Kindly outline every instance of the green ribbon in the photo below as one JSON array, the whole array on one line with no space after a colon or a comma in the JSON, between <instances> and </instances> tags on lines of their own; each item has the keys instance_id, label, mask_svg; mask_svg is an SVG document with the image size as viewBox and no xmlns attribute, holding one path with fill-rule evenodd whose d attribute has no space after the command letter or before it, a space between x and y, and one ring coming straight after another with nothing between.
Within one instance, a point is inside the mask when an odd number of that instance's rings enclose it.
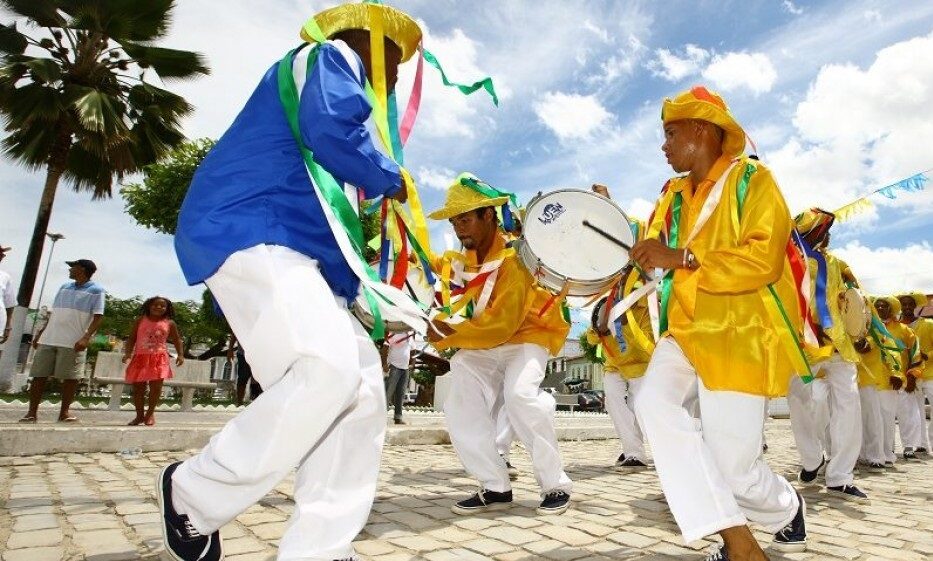
<instances>
[{"instance_id":1,"label":"green ribbon","mask_svg":"<svg viewBox=\"0 0 933 561\"><path fill-rule=\"evenodd\" d=\"M296 140L305 163L318 189L333 211L341 225L346 231L356 254L371 280L378 281L378 277L363 257L365 244L361 222L342 189L334 177L314 160L313 154L302 142L298 120L299 95L292 70L295 55L308 44L304 44L287 53L277 65L277 73L279 96L291 130ZM370 335L375 341L385 337L385 328L377 302L373 294L362 284L361 289L367 302L374 320L374 327ZM307 75L310 75L318 54L317 44L308 55L307 68Z\"/></svg>"},{"instance_id":2,"label":"green ribbon","mask_svg":"<svg viewBox=\"0 0 933 561\"><path fill-rule=\"evenodd\" d=\"M665 333L668 328L668 308L671 294L674 271L672 268L664 277L661 282L660 299L659 324L659 334ZM682 193L676 191L672 205L670 231L668 237L668 247L676 249L678 245L680 216L682 208Z\"/></svg>"},{"instance_id":3,"label":"green ribbon","mask_svg":"<svg viewBox=\"0 0 933 561\"><path fill-rule=\"evenodd\" d=\"M481 88L485 90L491 97L497 107L499 103L498 97L495 91L493 82L491 78L487 77L472 84L468 85L451 82L447 77L439 62L435 56L427 50L422 50L423 58L440 73L444 85L450 87L455 87L461 91L464 95L469 95Z\"/></svg>"}]
</instances>

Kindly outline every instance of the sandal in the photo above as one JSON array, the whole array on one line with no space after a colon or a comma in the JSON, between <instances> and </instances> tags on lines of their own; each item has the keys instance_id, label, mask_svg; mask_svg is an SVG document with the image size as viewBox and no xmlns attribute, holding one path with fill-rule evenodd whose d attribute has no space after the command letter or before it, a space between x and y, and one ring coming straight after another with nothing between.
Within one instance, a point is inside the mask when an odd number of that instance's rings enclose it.
<instances>
[{"instance_id":1,"label":"sandal","mask_svg":"<svg viewBox=\"0 0 933 561\"><path fill-rule=\"evenodd\" d=\"M61 418L57 421L60 423L78 423L79 419L75 416L69 415L70 416L63 418Z\"/></svg>"},{"instance_id":2,"label":"sandal","mask_svg":"<svg viewBox=\"0 0 933 561\"><path fill-rule=\"evenodd\" d=\"M37 417L33 415L27 415L22 418L18 420L18 423L30 423L34 424L37 423Z\"/></svg>"},{"instance_id":3,"label":"sandal","mask_svg":"<svg viewBox=\"0 0 933 561\"><path fill-rule=\"evenodd\" d=\"M136 417L126 425L129 426L136 426L141 424L145 421L143 417Z\"/></svg>"}]
</instances>

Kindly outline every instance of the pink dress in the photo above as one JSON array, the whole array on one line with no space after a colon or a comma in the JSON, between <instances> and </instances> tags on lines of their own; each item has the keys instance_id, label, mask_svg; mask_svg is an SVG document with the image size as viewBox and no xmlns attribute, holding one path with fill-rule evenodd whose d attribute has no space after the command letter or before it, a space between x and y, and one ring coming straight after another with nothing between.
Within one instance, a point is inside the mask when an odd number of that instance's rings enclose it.
<instances>
[{"instance_id":1,"label":"pink dress","mask_svg":"<svg viewBox=\"0 0 933 561\"><path fill-rule=\"evenodd\" d=\"M170 366L170 358L167 351L166 343L169 332L170 320L166 319L155 321L151 320L147 317L143 317L138 326L133 356L126 369L125 378L128 383L134 383L168 379L173 376Z\"/></svg>"}]
</instances>

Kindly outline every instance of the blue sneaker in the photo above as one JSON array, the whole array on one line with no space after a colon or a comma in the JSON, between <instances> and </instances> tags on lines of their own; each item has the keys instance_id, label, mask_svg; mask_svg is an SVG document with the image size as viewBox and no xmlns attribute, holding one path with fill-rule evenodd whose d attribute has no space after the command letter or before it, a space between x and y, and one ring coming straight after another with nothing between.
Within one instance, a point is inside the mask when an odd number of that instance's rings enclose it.
<instances>
[{"instance_id":1,"label":"blue sneaker","mask_svg":"<svg viewBox=\"0 0 933 561\"><path fill-rule=\"evenodd\" d=\"M815 485L819 472L824 466L826 462L825 458L823 458L818 466L813 470L807 470L802 467L798 475L798 481L805 485Z\"/></svg>"},{"instance_id":2,"label":"blue sneaker","mask_svg":"<svg viewBox=\"0 0 933 561\"><path fill-rule=\"evenodd\" d=\"M157 483L157 494L159 508L162 516L163 536L166 550L174 561L220 561L224 558L220 533L216 531L209 535L201 535L192 525L187 515L177 513L173 507L172 498L172 487L171 476L182 462L176 462L164 468L160 474Z\"/></svg>"},{"instance_id":3,"label":"blue sneaker","mask_svg":"<svg viewBox=\"0 0 933 561\"><path fill-rule=\"evenodd\" d=\"M801 552L806 551L807 547L806 543L807 539L805 523L805 519L806 503L801 495L797 493L799 504L798 510L794 518L783 528L774 535L774 539L772 543L773 548L783 552Z\"/></svg>"},{"instance_id":4,"label":"blue sneaker","mask_svg":"<svg viewBox=\"0 0 933 561\"><path fill-rule=\"evenodd\" d=\"M870 501L867 495L854 485L849 484L840 486L826 487L829 493L844 499L857 502L864 504L869 504Z\"/></svg>"}]
</instances>

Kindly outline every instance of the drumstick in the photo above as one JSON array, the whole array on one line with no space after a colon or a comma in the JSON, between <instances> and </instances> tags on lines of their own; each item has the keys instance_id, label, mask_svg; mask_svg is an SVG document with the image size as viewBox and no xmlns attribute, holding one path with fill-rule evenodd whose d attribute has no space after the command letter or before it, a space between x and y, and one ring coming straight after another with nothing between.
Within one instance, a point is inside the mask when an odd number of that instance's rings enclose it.
<instances>
[{"instance_id":1,"label":"drumstick","mask_svg":"<svg viewBox=\"0 0 933 561\"><path fill-rule=\"evenodd\" d=\"M631 251L632 247L621 240L617 238L600 228L594 225L587 220L583 220L582 224L596 232L602 236L606 239L623 248L627 251Z\"/></svg>"}]
</instances>

